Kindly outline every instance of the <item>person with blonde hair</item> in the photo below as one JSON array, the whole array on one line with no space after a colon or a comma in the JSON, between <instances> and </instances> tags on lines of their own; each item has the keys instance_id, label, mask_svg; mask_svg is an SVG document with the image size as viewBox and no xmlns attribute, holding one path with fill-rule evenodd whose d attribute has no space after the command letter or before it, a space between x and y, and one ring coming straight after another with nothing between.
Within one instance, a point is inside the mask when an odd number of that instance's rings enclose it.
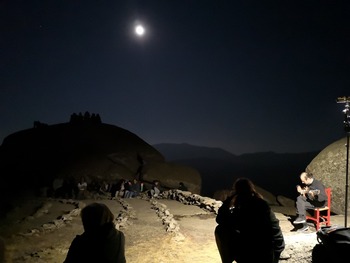
<instances>
[{"instance_id":1,"label":"person with blonde hair","mask_svg":"<svg viewBox=\"0 0 350 263\"><path fill-rule=\"evenodd\" d=\"M279 261L280 255L285 247L284 239L278 220L267 202L263 199L262 195L257 192L253 183L248 178L238 178L234 184L232 194L224 200L222 206L219 208L216 220L218 224L215 230L215 237L217 246L221 257L222 263L231 263L235 261L239 263L250 263L254 262L265 263L275 263Z\"/></svg>"},{"instance_id":2,"label":"person with blonde hair","mask_svg":"<svg viewBox=\"0 0 350 263\"><path fill-rule=\"evenodd\" d=\"M124 233L116 229L114 222L114 216L108 207L101 203L93 203L88 205L81 210L81 217L84 229L84 233L75 237L71 244L64 263L98 262L105 263L126 263L125 254L125 238Z\"/></svg>"}]
</instances>

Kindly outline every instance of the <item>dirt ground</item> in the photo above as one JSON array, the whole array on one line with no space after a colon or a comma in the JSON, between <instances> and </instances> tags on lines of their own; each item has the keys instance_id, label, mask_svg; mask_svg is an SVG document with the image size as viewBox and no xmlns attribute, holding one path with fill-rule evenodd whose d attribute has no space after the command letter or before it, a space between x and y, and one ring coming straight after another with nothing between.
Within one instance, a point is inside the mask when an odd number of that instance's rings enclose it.
<instances>
[{"instance_id":1,"label":"dirt ground","mask_svg":"<svg viewBox=\"0 0 350 263\"><path fill-rule=\"evenodd\" d=\"M127 262L147 263L185 263L189 262L212 263L221 263L220 258L216 245L213 233L216 226L215 213L209 212L193 205L185 205L175 200L161 199L156 201L167 206L171 213L179 224L180 228L177 233L167 232L164 224L149 200L134 198L122 200L128 204L131 215L120 229L126 236L126 256ZM63 263L71 242L77 234L81 234L83 230L78 209L92 202L106 203L116 217L126 208L117 200L101 199L97 200L91 199L80 201L36 198L23 200L0 223L0 234L6 245L6 262L13 263L21 262L34 263L48 262L53 263ZM294 244L296 238L305 239L306 235L294 232L293 227L287 214L292 213L290 209L279 210L275 212L279 219L287 244L290 237ZM315 230L310 228L309 235L315 241ZM343 219L339 217L334 217L334 221L341 224Z\"/></svg>"},{"instance_id":2,"label":"dirt ground","mask_svg":"<svg viewBox=\"0 0 350 263\"><path fill-rule=\"evenodd\" d=\"M187 206L173 200L158 200L167 206L180 226L179 234L167 232L161 219L157 214L150 201L135 198L123 200L129 205L129 210L133 211L132 216L128 218L126 226L119 228L126 236L126 256L127 262L212 262L221 262L216 247L213 232L216 225L215 220L215 214L203 210L195 206ZM0 235L5 241L7 262L26 262L30 263L51 262L63 262L71 242L76 235L83 232L80 216L73 216L63 224L57 223L64 220L58 220L65 217L69 212L92 202L101 202L106 204L116 217L123 209L121 203L116 200L103 199L99 200L88 199L77 203L64 200L42 199L33 199L24 201L19 205L1 222ZM44 230L43 225L49 226Z\"/></svg>"}]
</instances>

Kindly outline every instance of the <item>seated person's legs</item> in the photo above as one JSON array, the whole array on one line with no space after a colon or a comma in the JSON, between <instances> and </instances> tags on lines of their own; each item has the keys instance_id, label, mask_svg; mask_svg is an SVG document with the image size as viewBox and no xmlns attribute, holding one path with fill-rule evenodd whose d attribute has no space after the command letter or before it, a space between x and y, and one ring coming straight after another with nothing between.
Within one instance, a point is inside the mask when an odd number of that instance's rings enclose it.
<instances>
[{"instance_id":1,"label":"seated person's legs","mask_svg":"<svg viewBox=\"0 0 350 263\"><path fill-rule=\"evenodd\" d=\"M306 208L305 210L306 197L299 195L297 198L296 202L297 218L294 222L294 224L298 224L305 223L306 221Z\"/></svg>"},{"instance_id":2,"label":"seated person's legs","mask_svg":"<svg viewBox=\"0 0 350 263\"><path fill-rule=\"evenodd\" d=\"M124 193L124 198L129 198L130 191L126 190Z\"/></svg>"}]
</instances>

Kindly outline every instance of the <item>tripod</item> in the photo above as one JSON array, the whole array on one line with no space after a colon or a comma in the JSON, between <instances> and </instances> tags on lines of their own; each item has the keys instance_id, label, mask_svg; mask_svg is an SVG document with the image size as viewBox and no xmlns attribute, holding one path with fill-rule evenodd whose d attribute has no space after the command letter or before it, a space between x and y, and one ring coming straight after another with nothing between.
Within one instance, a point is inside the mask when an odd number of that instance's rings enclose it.
<instances>
[{"instance_id":1,"label":"tripod","mask_svg":"<svg viewBox=\"0 0 350 263\"><path fill-rule=\"evenodd\" d=\"M346 97L342 97L338 97L337 99L337 103L344 103L345 105L345 109L343 110L344 116L344 122L343 120L344 125L344 129L347 135L346 144L346 173L345 192L345 218L344 227L347 227L347 217L348 197L348 184L349 156L349 147L350 127L350 96Z\"/></svg>"}]
</instances>

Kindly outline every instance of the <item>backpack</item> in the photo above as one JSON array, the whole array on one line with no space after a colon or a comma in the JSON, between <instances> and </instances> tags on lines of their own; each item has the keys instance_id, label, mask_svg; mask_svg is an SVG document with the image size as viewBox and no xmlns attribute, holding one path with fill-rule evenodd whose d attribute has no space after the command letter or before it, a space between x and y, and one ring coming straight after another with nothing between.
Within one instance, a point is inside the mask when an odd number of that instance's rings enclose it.
<instances>
[{"instance_id":1,"label":"backpack","mask_svg":"<svg viewBox=\"0 0 350 263\"><path fill-rule=\"evenodd\" d=\"M343 247L349 249L350 249L350 228L346 227L330 226L324 226L319 229L316 233L318 243L322 244L327 247L331 248L335 248L335 249Z\"/></svg>"},{"instance_id":2,"label":"backpack","mask_svg":"<svg viewBox=\"0 0 350 263\"><path fill-rule=\"evenodd\" d=\"M349 253L350 249L350 228L346 227L332 226L322 226L316 233L317 240L318 242L313 249L312 254L313 263L324 262L333 262L329 260L334 260L335 257L340 258L345 256Z\"/></svg>"}]
</instances>

